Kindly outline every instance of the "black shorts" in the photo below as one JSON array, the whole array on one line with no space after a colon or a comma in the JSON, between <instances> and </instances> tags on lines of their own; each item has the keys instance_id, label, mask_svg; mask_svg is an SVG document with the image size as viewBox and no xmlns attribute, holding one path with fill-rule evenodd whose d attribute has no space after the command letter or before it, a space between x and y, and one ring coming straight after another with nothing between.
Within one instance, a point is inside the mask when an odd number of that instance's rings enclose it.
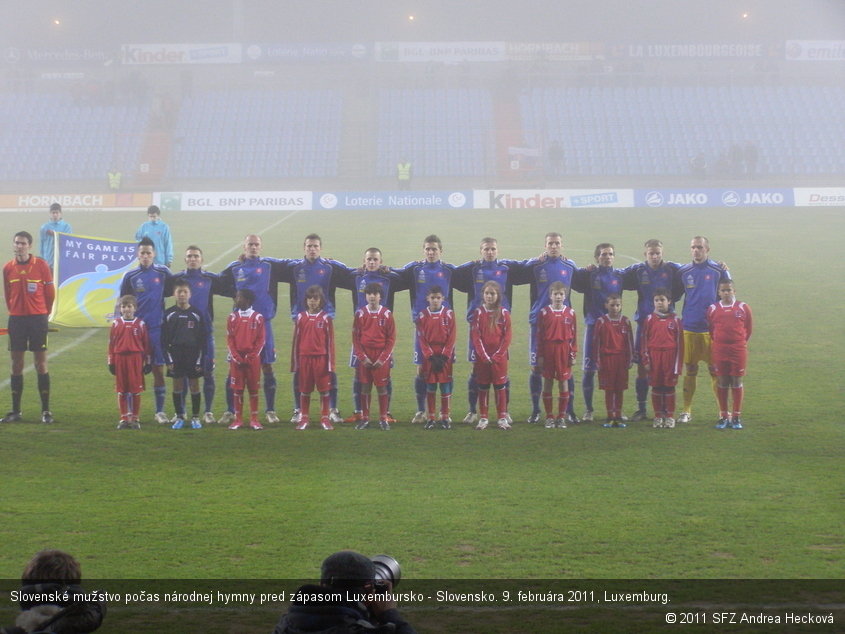
<instances>
[{"instance_id":1,"label":"black shorts","mask_svg":"<svg viewBox=\"0 0 845 634\"><path fill-rule=\"evenodd\" d=\"M196 361L200 352L199 348L180 346L170 349L169 354L173 361L173 370L167 375L177 378L197 378L203 376L203 370L201 366L199 370L196 369Z\"/></svg>"},{"instance_id":2,"label":"black shorts","mask_svg":"<svg viewBox=\"0 0 845 634\"><path fill-rule=\"evenodd\" d=\"M10 315L8 319L8 335L9 339L8 346L10 351L46 351L48 335L48 315Z\"/></svg>"}]
</instances>

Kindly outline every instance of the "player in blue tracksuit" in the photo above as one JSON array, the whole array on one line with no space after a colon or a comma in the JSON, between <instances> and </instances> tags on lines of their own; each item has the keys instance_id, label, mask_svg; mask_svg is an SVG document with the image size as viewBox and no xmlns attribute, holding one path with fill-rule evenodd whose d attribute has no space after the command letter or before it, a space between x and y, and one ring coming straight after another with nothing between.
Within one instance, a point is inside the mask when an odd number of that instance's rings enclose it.
<instances>
[{"instance_id":1,"label":"player in blue tracksuit","mask_svg":"<svg viewBox=\"0 0 845 634\"><path fill-rule=\"evenodd\" d=\"M135 239L140 240L145 237L150 238L153 242L156 254L155 260L155 264L162 265L170 267L173 261L174 255L174 249L172 236L168 225L160 219L161 212L159 207L155 205L150 205L147 211L148 217L148 221L142 224L136 232Z\"/></svg>"},{"instance_id":2,"label":"player in blue tracksuit","mask_svg":"<svg viewBox=\"0 0 845 634\"><path fill-rule=\"evenodd\" d=\"M50 220L41 226L39 234L40 240L40 255L52 269L54 264L54 255L55 237L56 233L71 233L73 228L62 217L62 206L58 203L52 203L49 209Z\"/></svg>"},{"instance_id":3,"label":"player in blue tracksuit","mask_svg":"<svg viewBox=\"0 0 845 634\"><path fill-rule=\"evenodd\" d=\"M220 274L224 294L233 298L238 290L249 289L254 295L253 309L265 318L265 344L261 354L261 358L266 409L265 415L268 422L274 423L279 421L275 411L276 380L272 365L276 359L275 344L272 326L272 320L276 313L278 300L278 284L281 280L284 268L280 259L261 257L262 241L259 236L253 234L246 236L244 242L244 250L240 258L226 267ZM232 421L233 403L227 380L227 402L230 407L218 422L228 425Z\"/></svg>"},{"instance_id":4,"label":"player in blue tracksuit","mask_svg":"<svg viewBox=\"0 0 845 634\"><path fill-rule=\"evenodd\" d=\"M335 315L335 292L337 288L352 289L349 279L349 267L342 263L321 256L321 238L316 234L311 234L304 239L305 257L298 259L280 259L282 274L281 281L290 283L290 298L291 318L295 319L298 314L307 310L306 301L306 290L311 286L316 285L322 287L326 302L324 309L333 319Z\"/></svg>"},{"instance_id":5,"label":"player in blue tracksuit","mask_svg":"<svg viewBox=\"0 0 845 634\"><path fill-rule=\"evenodd\" d=\"M322 289L325 300L324 310L333 320L335 316L335 296L337 288L353 290L349 267L338 261L321 257L322 241L318 234L310 234L304 238L304 257L300 259L286 259L280 260L282 275L280 281L288 282L290 286L290 297L291 317L294 321L300 313L307 311L306 298L306 289L316 285ZM330 409L330 419L332 423L339 423L343 420L338 411L337 404L337 372L331 372ZM292 388L295 396L294 403L298 403L298 376L294 374ZM294 418L298 418L298 408L294 407Z\"/></svg>"},{"instance_id":6,"label":"player in blue tracksuit","mask_svg":"<svg viewBox=\"0 0 845 634\"><path fill-rule=\"evenodd\" d=\"M403 290L407 290L397 272L384 266L381 249L372 247L365 251L362 266L356 269L351 269L348 273L352 293L353 313L368 304L364 290L372 282L378 284L383 288L381 304L393 312L395 293ZM361 407L360 402L360 383L356 376L353 382L353 393L355 412L352 417L346 418L345 422L355 423L360 422ZM350 367L357 367L358 360L354 353L350 355ZM392 396L392 380L387 383L388 394ZM395 420L391 418L387 421L392 424Z\"/></svg>"},{"instance_id":7,"label":"player in blue tracksuit","mask_svg":"<svg viewBox=\"0 0 845 634\"><path fill-rule=\"evenodd\" d=\"M519 279L524 278L528 261L498 259L498 241L494 238L486 237L481 240L479 260L470 261L457 267L453 277L453 285L456 290L467 293L467 321L470 322L477 308L483 304L482 287L489 281L497 282L502 290L501 295L501 307L510 311L512 303L513 286ZM478 390L475 374L472 370L468 379L468 397L469 411L464 419L464 423L475 423L477 419L477 406ZM475 351L468 337L468 360L472 365L475 361ZM506 388L510 388L509 381Z\"/></svg>"},{"instance_id":8,"label":"player in blue tracksuit","mask_svg":"<svg viewBox=\"0 0 845 634\"><path fill-rule=\"evenodd\" d=\"M529 314L530 335L529 344L529 363L531 367L530 384L532 403L532 413L528 420L529 424L539 422L541 415L540 405L543 379L537 364L537 321L540 311L551 303L549 295L549 288L553 282L561 282L567 290L565 305L570 306L570 291L577 267L574 261L564 257L561 233L551 232L546 234L544 252L540 258L535 258L526 262L518 280L514 283L529 283L531 307ZM570 397L568 420L573 423L578 421L571 408L574 399ZM574 395L574 380L569 380L569 393Z\"/></svg>"},{"instance_id":9,"label":"player in blue tracksuit","mask_svg":"<svg viewBox=\"0 0 845 634\"><path fill-rule=\"evenodd\" d=\"M366 295L364 290L369 283L377 283L381 285L383 290L381 304L393 311L395 293L407 289L404 285L399 274L394 270L383 265L382 253L380 249L371 246L364 254L363 266L349 271L351 281L353 308L354 312L367 305Z\"/></svg>"},{"instance_id":10,"label":"player in blue tracksuit","mask_svg":"<svg viewBox=\"0 0 845 634\"><path fill-rule=\"evenodd\" d=\"M139 267L127 272L122 279L119 296L132 295L136 297L137 307L136 315L146 323L152 351L152 368L154 379L154 393L156 412L156 422L163 424L170 421L164 411L166 392L164 369L165 361L161 338L161 333L165 310L164 298L172 293L172 274L167 267L154 264L155 248L152 239L144 238L139 241L137 252Z\"/></svg>"},{"instance_id":11,"label":"player in blue tracksuit","mask_svg":"<svg viewBox=\"0 0 845 634\"><path fill-rule=\"evenodd\" d=\"M441 260L443 250L442 243L438 236L431 234L424 239L424 260L411 262L400 269L395 269L404 285L409 289L412 322L415 324L420 313L429 307L427 297L430 287L439 286L444 294L443 306L447 309L453 308L453 285L452 278L456 267ZM418 338L415 333L414 354L414 363L419 366L415 382L415 391L418 408L412 422L421 423L425 422L426 400L426 382L420 373L423 360Z\"/></svg>"},{"instance_id":12,"label":"player in blue tracksuit","mask_svg":"<svg viewBox=\"0 0 845 634\"><path fill-rule=\"evenodd\" d=\"M197 245L192 245L186 248L185 257L186 269L173 275L174 282L182 280L188 283L191 291L190 303L193 309L200 313L203 323L207 325L207 338L203 358L203 393L205 404L205 411L204 422L208 424L215 422L213 412L213 402L216 390L216 385L214 373L215 367L215 346L213 328L213 295L227 295L219 275L203 269L203 252Z\"/></svg>"},{"instance_id":13,"label":"player in blue tracksuit","mask_svg":"<svg viewBox=\"0 0 845 634\"><path fill-rule=\"evenodd\" d=\"M676 273L673 286L673 300L678 301L682 296L684 300L681 318L684 332L684 354L685 374L683 384L684 406L677 422L689 422L691 418L691 404L695 391L699 362L710 364L710 343L709 327L706 317L708 307L718 301L719 281L731 279L726 267L708 257L710 251L709 240L702 236L696 236L691 241L690 248L692 256L692 262L682 265Z\"/></svg>"},{"instance_id":14,"label":"player in blue tracksuit","mask_svg":"<svg viewBox=\"0 0 845 634\"><path fill-rule=\"evenodd\" d=\"M648 374L640 359L640 345L646 319L654 311L653 294L656 289L662 288L668 290L672 288L675 276L680 264L663 260L663 243L657 239L649 239L644 244L644 253L645 261L636 263L623 270L623 282L625 290L636 290L638 296L637 307L634 316L637 326L634 348L634 360L638 365L638 373L635 384L638 406L632 417L634 421L647 420L648 382ZM674 312L674 302L670 306L670 312Z\"/></svg>"},{"instance_id":15,"label":"player in blue tracksuit","mask_svg":"<svg viewBox=\"0 0 845 634\"><path fill-rule=\"evenodd\" d=\"M571 288L584 294L583 311L585 320L583 352L583 366L582 387L586 410L582 420L589 422L593 420L593 398L595 374L597 370L593 338L593 332L596 321L607 312L605 306L607 298L610 294L621 294L623 290L623 275L621 270L613 268L615 257L615 249L611 243L601 243L594 248L594 256L597 266L577 270Z\"/></svg>"}]
</instances>

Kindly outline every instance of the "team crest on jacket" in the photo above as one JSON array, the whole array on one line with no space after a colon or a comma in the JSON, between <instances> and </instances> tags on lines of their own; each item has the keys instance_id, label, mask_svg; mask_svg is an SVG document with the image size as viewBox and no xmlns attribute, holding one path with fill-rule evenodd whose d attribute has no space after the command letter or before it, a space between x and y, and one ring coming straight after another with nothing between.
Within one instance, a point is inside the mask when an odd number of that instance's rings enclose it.
<instances>
[{"instance_id":1,"label":"team crest on jacket","mask_svg":"<svg viewBox=\"0 0 845 634\"><path fill-rule=\"evenodd\" d=\"M689 273L686 277L686 282L685 284L686 288L695 288L695 282L694 277L690 274Z\"/></svg>"}]
</instances>

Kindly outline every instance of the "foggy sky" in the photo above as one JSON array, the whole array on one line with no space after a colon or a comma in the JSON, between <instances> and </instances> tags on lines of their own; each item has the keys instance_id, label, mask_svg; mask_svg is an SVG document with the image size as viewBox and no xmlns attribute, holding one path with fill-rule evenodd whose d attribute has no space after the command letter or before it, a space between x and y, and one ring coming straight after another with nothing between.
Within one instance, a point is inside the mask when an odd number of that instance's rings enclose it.
<instances>
[{"instance_id":1,"label":"foggy sky","mask_svg":"<svg viewBox=\"0 0 845 634\"><path fill-rule=\"evenodd\" d=\"M756 41L769 42L788 39L845 39L845 0L394 0L35 0L6 0L0 4L0 46L35 47L72 46L118 46L123 43L162 42L279 42L292 41L333 42L395 40L441 41L456 40L675 42L697 41L720 42Z\"/></svg>"}]
</instances>

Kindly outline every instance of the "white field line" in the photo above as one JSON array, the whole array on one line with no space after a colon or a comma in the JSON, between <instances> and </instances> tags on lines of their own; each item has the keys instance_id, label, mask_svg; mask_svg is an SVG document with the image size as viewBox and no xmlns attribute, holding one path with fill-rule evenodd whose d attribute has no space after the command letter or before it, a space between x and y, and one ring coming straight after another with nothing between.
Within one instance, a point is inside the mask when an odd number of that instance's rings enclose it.
<instances>
[{"instance_id":1,"label":"white field line","mask_svg":"<svg viewBox=\"0 0 845 634\"><path fill-rule=\"evenodd\" d=\"M241 240L210 262L205 262L203 266L213 266L226 258L227 254L241 250L243 246L243 240ZM301 211L292 211L292 212L261 230L262 231L252 232L260 236L262 233L267 232L275 228L300 212Z\"/></svg>"},{"instance_id":2,"label":"white field line","mask_svg":"<svg viewBox=\"0 0 845 634\"><path fill-rule=\"evenodd\" d=\"M48 361L79 345L96 334L102 329L99 328L89 328L80 336L75 338L74 340L58 350L48 353ZM10 379L8 378L1 382L0 383L0 389L4 389L10 385ZM26 365L23 374L25 375L32 372L35 367L32 365Z\"/></svg>"},{"instance_id":3,"label":"white field line","mask_svg":"<svg viewBox=\"0 0 845 634\"><path fill-rule=\"evenodd\" d=\"M48 360L55 358L83 343L101 330L100 328L92 328L87 330L84 334L76 338L65 346L60 349L48 354ZM207 264L214 265L224 258L227 254L241 249L244 241L240 241ZM261 232L266 232L275 228L298 213L298 211L294 211L266 227ZM0 391L10 386L10 379L7 378L0 383ZM24 375L33 371L33 365L25 366ZM260 235L261 231L256 234Z\"/></svg>"}]
</instances>

